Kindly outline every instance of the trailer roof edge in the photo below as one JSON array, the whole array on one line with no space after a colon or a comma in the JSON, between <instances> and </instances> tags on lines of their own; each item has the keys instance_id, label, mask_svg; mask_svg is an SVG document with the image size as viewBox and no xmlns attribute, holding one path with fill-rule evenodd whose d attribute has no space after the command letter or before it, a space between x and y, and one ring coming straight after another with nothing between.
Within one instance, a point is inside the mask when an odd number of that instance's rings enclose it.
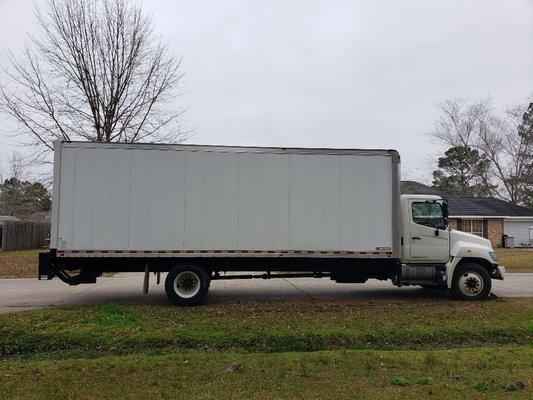
<instances>
[{"instance_id":1,"label":"trailer roof edge","mask_svg":"<svg viewBox=\"0 0 533 400\"><path fill-rule=\"evenodd\" d=\"M71 141L62 141L61 146L67 148L113 148L136 149L169 150L213 151L218 152L243 152L266 153L322 154L355 155L378 155L389 156L396 162L400 161L399 153L395 150L385 149L344 148L321 148L289 147L271 147L249 146L208 145L196 144L172 144L150 143L117 143L95 142Z\"/></svg>"}]
</instances>

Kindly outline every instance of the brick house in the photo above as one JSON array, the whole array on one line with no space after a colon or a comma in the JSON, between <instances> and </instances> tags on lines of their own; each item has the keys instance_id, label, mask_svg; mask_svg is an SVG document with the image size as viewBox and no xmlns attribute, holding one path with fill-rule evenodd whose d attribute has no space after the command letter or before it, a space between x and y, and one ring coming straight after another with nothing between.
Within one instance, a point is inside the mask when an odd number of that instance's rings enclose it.
<instances>
[{"instance_id":1,"label":"brick house","mask_svg":"<svg viewBox=\"0 0 533 400\"><path fill-rule=\"evenodd\" d=\"M489 239L494 247L502 247L504 234L512 239L515 247L528 247L533 246L533 210L492 197L457 197L414 181L401 181L402 194L432 194L440 196L448 201L450 213L450 228L472 233Z\"/></svg>"}]
</instances>

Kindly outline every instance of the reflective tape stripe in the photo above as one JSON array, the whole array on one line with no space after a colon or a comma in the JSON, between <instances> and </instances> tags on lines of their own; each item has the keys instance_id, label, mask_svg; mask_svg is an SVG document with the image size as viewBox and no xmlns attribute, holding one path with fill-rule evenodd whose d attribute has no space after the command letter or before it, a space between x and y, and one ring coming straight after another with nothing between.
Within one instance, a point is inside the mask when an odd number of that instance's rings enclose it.
<instances>
[{"instance_id":1,"label":"reflective tape stripe","mask_svg":"<svg viewBox=\"0 0 533 400\"><path fill-rule=\"evenodd\" d=\"M344 251L336 250L240 250L233 249L229 250L221 250L217 249L209 250L202 249L202 250L187 249L181 250L174 249L170 250L153 249L147 250L127 250L121 249L117 250L101 249L89 249L85 250L77 249L69 250L57 250L57 257L64 257L87 256L96 257L137 256L164 257L180 256L187 257L194 256L207 257L212 256L216 257L239 256L245 255L254 256L268 256L272 257L289 256L306 256L310 255L323 256L350 256L355 257L367 256L392 257L392 251L362 251L348 250Z\"/></svg>"}]
</instances>

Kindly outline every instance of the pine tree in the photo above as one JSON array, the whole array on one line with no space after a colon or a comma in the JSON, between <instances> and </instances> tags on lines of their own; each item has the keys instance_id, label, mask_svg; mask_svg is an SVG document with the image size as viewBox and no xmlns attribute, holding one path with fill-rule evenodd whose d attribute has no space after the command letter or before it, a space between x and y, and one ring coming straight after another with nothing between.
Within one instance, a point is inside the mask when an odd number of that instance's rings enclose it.
<instances>
[{"instance_id":1,"label":"pine tree","mask_svg":"<svg viewBox=\"0 0 533 400\"><path fill-rule=\"evenodd\" d=\"M47 189L39 182L22 181L15 177L7 179L0 185L0 215L9 215L24 219L36 212L50 210L51 206L51 200Z\"/></svg>"},{"instance_id":2,"label":"pine tree","mask_svg":"<svg viewBox=\"0 0 533 400\"><path fill-rule=\"evenodd\" d=\"M473 196L477 197L490 196L494 191L494 186L489 183L488 174L490 166L490 161L476 150L468 146L456 146L446 150L444 157L438 158L438 170L433 172L433 187L440 189L454 195L461 196Z\"/></svg>"}]
</instances>

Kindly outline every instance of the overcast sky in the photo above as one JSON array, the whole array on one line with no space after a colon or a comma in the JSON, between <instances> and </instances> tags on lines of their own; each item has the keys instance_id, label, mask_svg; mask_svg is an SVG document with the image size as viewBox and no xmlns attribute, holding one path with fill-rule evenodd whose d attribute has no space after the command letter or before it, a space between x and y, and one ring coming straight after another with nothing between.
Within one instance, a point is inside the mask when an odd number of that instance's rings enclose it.
<instances>
[{"instance_id":1,"label":"overcast sky","mask_svg":"<svg viewBox=\"0 0 533 400\"><path fill-rule=\"evenodd\" d=\"M457 96L492 97L497 108L503 110L508 105L526 101L533 92L533 0L428 0L304 1L200 0L188 1L166 0L146 0L141 2L145 10L153 15L156 28L169 43L174 53L183 56L183 68L186 73L183 104L189 107L186 124L197 128L190 143L274 146L369 148L395 148L402 156L404 176L422 180L428 180L432 169L430 161L440 149L426 136L436 116L435 104L443 99ZM32 30L32 2L28 0L0 0L0 37L4 47L16 48L24 42L25 30ZM2 116L0 124L0 161L4 167L12 149L8 124ZM0 63L5 66L6 56L3 50L0 55Z\"/></svg>"}]
</instances>

